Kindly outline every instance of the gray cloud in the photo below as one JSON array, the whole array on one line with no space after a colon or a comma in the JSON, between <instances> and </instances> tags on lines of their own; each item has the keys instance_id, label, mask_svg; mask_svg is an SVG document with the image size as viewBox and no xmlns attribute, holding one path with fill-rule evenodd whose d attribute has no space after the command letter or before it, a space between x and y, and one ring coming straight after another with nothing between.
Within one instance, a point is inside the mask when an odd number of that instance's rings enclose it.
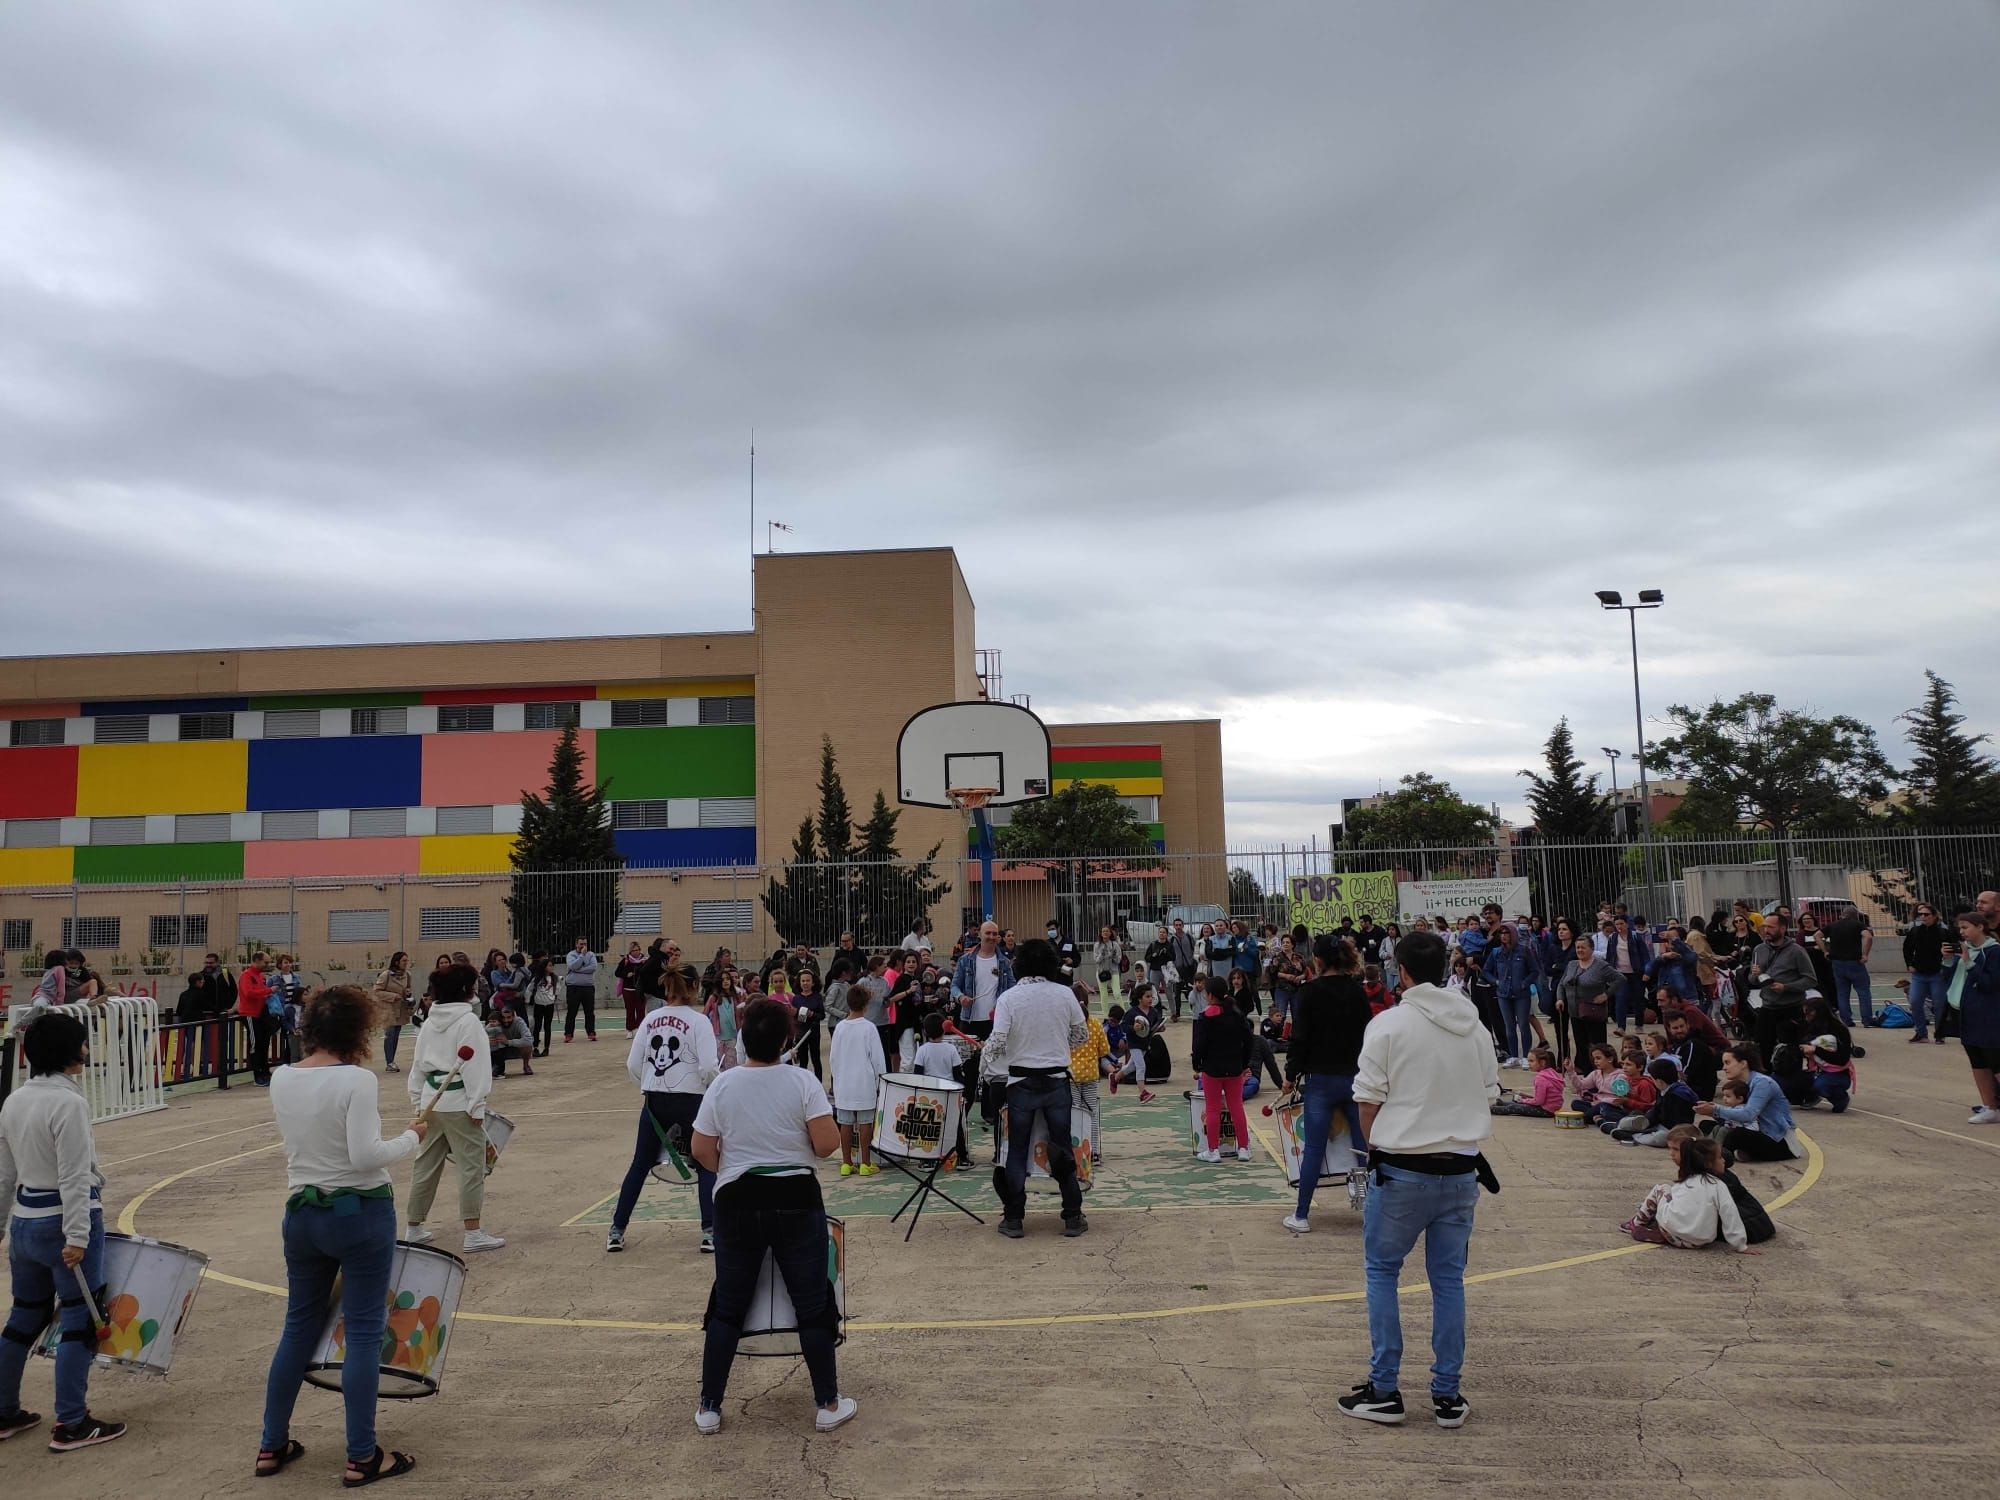
<instances>
[{"instance_id":1,"label":"gray cloud","mask_svg":"<svg viewBox=\"0 0 2000 1500\"><path fill-rule=\"evenodd\" d=\"M1511 809L1548 723L1567 711L1586 746L1632 739L1622 622L1595 612L1591 589L1664 586L1672 605L1643 622L1650 705L1759 688L1891 726L1929 664L1961 683L1977 723L2000 726L1988 668L1996 611L1978 568L2000 540L2000 159L1999 31L1992 8L1786 4L1672 15L1598 7L758 5L675 9L530 5L13 7L0 14L0 452L0 530L17 587L0 595L7 651L734 626L747 619L743 449L758 426L762 497L808 547L953 543L1015 686L1051 715L1224 714L1236 839L1305 838L1344 796L1424 767ZM91 582L57 609L21 582L54 571ZM600 570L594 596L534 586L582 563Z\"/></svg>"}]
</instances>

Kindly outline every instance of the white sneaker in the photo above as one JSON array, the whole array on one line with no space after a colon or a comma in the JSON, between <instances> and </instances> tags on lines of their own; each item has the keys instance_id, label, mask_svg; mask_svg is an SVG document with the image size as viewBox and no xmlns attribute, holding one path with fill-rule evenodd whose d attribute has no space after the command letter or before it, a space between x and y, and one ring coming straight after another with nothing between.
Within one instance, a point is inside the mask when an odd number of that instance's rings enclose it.
<instances>
[{"instance_id":1,"label":"white sneaker","mask_svg":"<svg viewBox=\"0 0 2000 1500\"><path fill-rule=\"evenodd\" d=\"M1219 1163L1221 1159L1220 1151L1215 1150L1204 1150L1197 1153L1196 1159L1202 1162L1212 1164Z\"/></svg>"},{"instance_id":2,"label":"white sneaker","mask_svg":"<svg viewBox=\"0 0 2000 1500\"><path fill-rule=\"evenodd\" d=\"M479 1229L466 1232L463 1243L464 1252L470 1253L501 1248L506 1244L506 1240L500 1236Z\"/></svg>"},{"instance_id":3,"label":"white sneaker","mask_svg":"<svg viewBox=\"0 0 2000 1500\"><path fill-rule=\"evenodd\" d=\"M815 1429L820 1432L831 1431L850 1420L857 1414L858 1404L854 1398L840 1396L832 1409L816 1408Z\"/></svg>"},{"instance_id":4,"label":"white sneaker","mask_svg":"<svg viewBox=\"0 0 2000 1500\"><path fill-rule=\"evenodd\" d=\"M1977 1109L1969 1116L1968 1123L1973 1124L1991 1125L2000 1124L2000 1109L1982 1107Z\"/></svg>"},{"instance_id":5,"label":"white sneaker","mask_svg":"<svg viewBox=\"0 0 2000 1500\"><path fill-rule=\"evenodd\" d=\"M428 1229L416 1224L411 1224L402 1239L407 1243L416 1244L426 1244L432 1242L434 1235Z\"/></svg>"},{"instance_id":6,"label":"white sneaker","mask_svg":"<svg viewBox=\"0 0 2000 1500\"><path fill-rule=\"evenodd\" d=\"M723 1423L722 1413L718 1410L712 1410L698 1407L694 1420L697 1431L703 1435L713 1435L721 1430Z\"/></svg>"},{"instance_id":7,"label":"white sneaker","mask_svg":"<svg viewBox=\"0 0 2000 1500\"><path fill-rule=\"evenodd\" d=\"M1240 1161L1248 1161L1251 1157L1251 1150L1246 1146L1239 1146L1235 1151L1236 1158Z\"/></svg>"},{"instance_id":8,"label":"white sneaker","mask_svg":"<svg viewBox=\"0 0 2000 1500\"><path fill-rule=\"evenodd\" d=\"M1295 1214L1289 1214L1282 1221L1283 1227L1294 1235L1303 1235L1311 1232L1310 1221Z\"/></svg>"}]
</instances>

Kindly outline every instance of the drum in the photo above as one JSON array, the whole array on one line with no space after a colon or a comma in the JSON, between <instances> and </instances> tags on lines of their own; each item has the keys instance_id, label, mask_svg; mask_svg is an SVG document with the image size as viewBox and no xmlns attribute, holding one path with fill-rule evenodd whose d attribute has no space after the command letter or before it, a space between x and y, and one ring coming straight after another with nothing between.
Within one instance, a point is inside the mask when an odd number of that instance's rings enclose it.
<instances>
[{"instance_id":1,"label":"drum","mask_svg":"<svg viewBox=\"0 0 2000 1500\"><path fill-rule=\"evenodd\" d=\"M743 1327L738 1348L739 1355L753 1357L798 1356L801 1352L793 1303L771 1254L767 1251ZM828 1216L828 1275L832 1285L836 1313L835 1344L845 1341L845 1273L844 1220Z\"/></svg>"},{"instance_id":2,"label":"drum","mask_svg":"<svg viewBox=\"0 0 2000 1500\"><path fill-rule=\"evenodd\" d=\"M151 1239L106 1232L103 1252L104 1286L95 1293L105 1324L100 1328L94 1363L151 1375L165 1375L171 1363L176 1339L186 1321L209 1258L187 1247ZM35 1351L53 1359L59 1343L60 1324L52 1324Z\"/></svg>"},{"instance_id":3,"label":"drum","mask_svg":"<svg viewBox=\"0 0 2000 1500\"><path fill-rule=\"evenodd\" d=\"M485 1173L490 1176L515 1129L513 1122L490 1108L485 1111L484 1122L485 1146Z\"/></svg>"},{"instance_id":4,"label":"drum","mask_svg":"<svg viewBox=\"0 0 2000 1500\"><path fill-rule=\"evenodd\" d=\"M964 1089L960 1083L918 1074L883 1074L878 1081L878 1096L872 1149L880 1154L918 1162L942 1162L955 1148L963 1115Z\"/></svg>"},{"instance_id":5,"label":"drum","mask_svg":"<svg viewBox=\"0 0 2000 1500\"><path fill-rule=\"evenodd\" d=\"M466 1262L447 1251L399 1241L391 1268L387 1319L379 1352L380 1396L391 1399L412 1399L436 1394L440 1388L449 1337L465 1282ZM307 1369L306 1381L321 1388L338 1391L347 1354L344 1323L338 1303L330 1309L328 1325Z\"/></svg>"},{"instance_id":6,"label":"drum","mask_svg":"<svg viewBox=\"0 0 2000 1500\"><path fill-rule=\"evenodd\" d=\"M1293 1187L1298 1185L1303 1171L1305 1107L1302 1101L1278 1106L1279 1139L1286 1179ZM1329 1123L1326 1147L1317 1181L1321 1184L1346 1182L1353 1164L1344 1112L1336 1107Z\"/></svg>"},{"instance_id":7,"label":"drum","mask_svg":"<svg viewBox=\"0 0 2000 1500\"><path fill-rule=\"evenodd\" d=\"M1038 1113L1030 1134L1030 1148L1026 1190L1040 1192L1058 1192L1059 1187L1050 1170L1046 1117ZM1092 1185L1092 1162L1094 1122L1083 1110L1071 1107L1071 1143L1079 1191L1089 1191ZM1007 1112L1003 1105L1000 1114L1000 1137L1003 1143L1008 1140ZM1006 1158L1003 1144L1002 1161Z\"/></svg>"},{"instance_id":8,"label":"drum","mask_svg":"<svg viewBox=\"0 0 2000 1500\"><path fill-rule=\"evenodd\" d=\"M1190 1114L1190 1136L1193 1154L1199 1156L1206 1148L1206 1124L1204 1095L1198 1086L1189 1096ZM1221 1149L1230 1150L1249 1144L1248 1130L1239 1132L1226 1103L1222 1109L1219 1130Z\"/></svg>"},{"instance_id":9,"label":"drum","mask_svg":"<svg viewBox=\"0 0 2000 1500\"><path fill-rule=\"evenodd\" d=\"M1557 1128L1578 1130L1585 1129L1586 1118L1582 1111L1571 1109L1565 1109L1556 1112L1553 1118Z\"/></svg>"}]
</instances>

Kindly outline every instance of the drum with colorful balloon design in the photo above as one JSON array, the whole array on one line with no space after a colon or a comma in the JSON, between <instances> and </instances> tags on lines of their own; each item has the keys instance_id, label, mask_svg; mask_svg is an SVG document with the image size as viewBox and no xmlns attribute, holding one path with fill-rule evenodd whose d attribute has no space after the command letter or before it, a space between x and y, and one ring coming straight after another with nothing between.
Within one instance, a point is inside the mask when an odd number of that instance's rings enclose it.
<instances>
[{"instance_id":1,"label":"drum with colorful balloon design","mask_svg":"<svg viewBox=\"0 0 2000 1500\"><path fill-rule=\"evenodd\" d=\"M381 1397L393 1399L412 1399L437 1394L441 1384L449 1338L462 1294L466 1271L463 1259L434 1247L398 1241L391 1272L387 1319L378 1356ZM328 1325L304 1379L324 1389L339 1390L347 1354L344 1319L339 1305L330 1308Z\"/></svg>"},{"instance_id":2,"label":"drum with colorful balloon design","mask_svg":"<svg viewBox=\"0 0 2000 1500\"><path fill-rule=\"evenodd\" d=\"M143 1374L165 1375L172 1360L175 1342L186 1321L209 1258L187 1247L142 1237L106 1233L103 1254L104 1286L95 1292L104 1323L99 1328L94 1362ZM60 1338L60 1326L52 1325L35 1352L53 1358Z\"/></svg>"}]
</instances>

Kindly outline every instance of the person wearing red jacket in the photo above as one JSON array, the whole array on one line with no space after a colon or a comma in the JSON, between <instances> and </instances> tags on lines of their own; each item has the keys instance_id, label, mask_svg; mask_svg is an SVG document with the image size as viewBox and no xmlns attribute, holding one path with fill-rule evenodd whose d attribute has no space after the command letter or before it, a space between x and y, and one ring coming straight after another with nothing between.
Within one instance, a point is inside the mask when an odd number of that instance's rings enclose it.
<instances>
[{"instance_id":1,"label":"person wearing red jacket","mask_svg":"<svg viewBox=\"0 0 2000 1500\"><path fill-rule=\"evenodd\" d=\"M267 952L258 951L238 978L236 1012L249 1020L252 1036L252 1062L254 1081L258 1086L269 1087L273 1041L280 1028L277 1019L266 1014L272 990L266 971L271 959Z\"/></svg>"}]
</instances>

